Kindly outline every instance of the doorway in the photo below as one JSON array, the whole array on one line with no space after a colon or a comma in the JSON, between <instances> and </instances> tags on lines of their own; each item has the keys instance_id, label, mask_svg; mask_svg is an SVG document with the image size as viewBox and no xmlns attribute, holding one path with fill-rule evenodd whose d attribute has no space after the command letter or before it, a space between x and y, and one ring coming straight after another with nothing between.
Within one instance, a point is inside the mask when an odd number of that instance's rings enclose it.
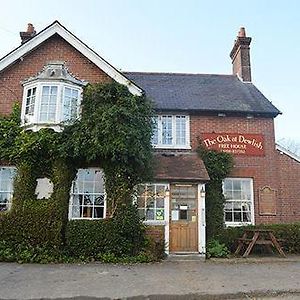
<instances>
[{"instance_id":1,"label":"doorway","mask_svg":"<svg viewBox=\"0 0 300 300\"><path fill-rule=\"evenodd\" d=\"M170 188L170 242L169 246L170 248L170 252L176 253L193 252L198 252L198 190L197 185L189 184L173 184Z\"/></svg>"}]
</instances>

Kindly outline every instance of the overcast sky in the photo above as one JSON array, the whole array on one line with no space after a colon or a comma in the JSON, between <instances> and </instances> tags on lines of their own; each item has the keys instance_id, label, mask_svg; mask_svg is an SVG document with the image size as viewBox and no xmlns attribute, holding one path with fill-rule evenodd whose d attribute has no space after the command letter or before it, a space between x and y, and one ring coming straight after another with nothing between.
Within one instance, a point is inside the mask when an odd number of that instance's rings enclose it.
<instances>
[{"instance_id":1,"label":"overcast sky","mask_svg":"<svg viewBox=\"0 0 300 300\"><path fill-rule=\"evenodd\" d=\"M25 0L12 0L8 1L0 0L1 5L0 16L0 58L20 44L19 31L25 31L29 22L39 31L57 19L72 32L118 69L125 71L153 71L199 73L231 74L231 62L229 55L240 26L246 27L246 33L253 38L251 45L251 57L253 82L263 93L283 114L275 118L276 132L276 139L290 139L300 143L300 75L300 0L262 0L240 1L228 0L224 1L180 0L71 0Z\"/></svg>"}]
</instances>

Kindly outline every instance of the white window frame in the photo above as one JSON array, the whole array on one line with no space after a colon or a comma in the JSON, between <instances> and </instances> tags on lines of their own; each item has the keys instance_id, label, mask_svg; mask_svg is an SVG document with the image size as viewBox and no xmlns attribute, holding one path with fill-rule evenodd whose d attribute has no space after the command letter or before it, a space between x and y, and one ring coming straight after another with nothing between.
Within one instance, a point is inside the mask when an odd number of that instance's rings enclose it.
<instances>
[{"instance_id":1,"label":"white window frame","mask_svg":"<svg viewBox=\"0 0 300 300\"><path fill-rule=\"evenodd\" d=\"M53 129L58 132L62 131L64 124L69 124L71 120L64 120L64 112L63 108L64 102L65 88L69 88L78 91L77 114L76 118L80 118L80 107L82 99L82 87L68 83L64 82L52 81L44 81L42 82L38 81L24 86L22 107L21 114L21 126L27 129L32 129L33 131L37 131L42 128L48 127ZM56 86L57 88L56 110L55 117L55 121L40 121L41 106L42 96L42 91L44 86ZM34 106L33 115L26 114L26 109L27 95L28 89L36 88L35 102Z\"/></svg>"},{"instance_id":2,"label":"white window frame","mask_svg":"<svg viewBox=\"0 0 300 300\"><path fill-rule=\"evenodd\" d=\"M9 200L5 203L6 205L6 209L2 210L1 209L3 207L1 204L0 208L0 213L2 212L6 212L10 210L12 203L13 196L14 190L13 186L14 182L14 179L16 175L16 167L12 166L0 166L0 187L1 189L1 182L2 180L1 175L1 171L4 169L9 169L13 171L14 172L11 184L11 190L4 190L0 189L0 193L0 194L5 193L5 194L9 194L9 199L6 200Z\"/></svg>"},{"instance_id":3,"label":"white window frame","mask_svg":"<svg viewBox=\"0 0 300 300\"><path fill-rule=\"evenodd\" d=\"M158 143L154 144L152 140L152 142L153 148L166 149L191 149L190 142L190 117L189 115L179 114L159 114L161 115L156 115L155 118L157 118L158 122L157 123ZM172 117L172 143L170 144L162 144L163 136L162 121L163 117ZM186 125L185 132L185 144L177 144L176 127L176 117L185 117L186 120L185 125Z\"/></svg>"},{"instance_id":4,"label":"white window frame","mask_svg":"<svg viewBox=\"0 0 300 300\"><path fill-rule=\"evenodd\" d=\"M139 186L162 186L165 188L164 205L163 210L164 208L164 220L149 220L145 219L143 222L144 224L151 225L164 225L168 223L168 218L169 214L168 209L169 211L169 199L168 194L167 194L170 189L170 187L168 183L146 183L142 184L139 184ZM134 203L137 205L138 192L137 192L134 199ZM146 202L145 205L142 209L137 206L137 210L146 209ZM136 191L138 190L136 186ZM154 213L156 208L155 206Z\"/></svg>"},{"instance_id":5,"label":"white window frame","mask_svg":"<svg viewBox=\"0 0 300 300\"><path fill-rule=\"evenodd\" d=\"M105 188L104 183L104 173L102 169L98 168L86 168L84 169L78 169L77 172L76 176L73 181L72 184L70 192L69 207L69 220L101 220L106 218L107 205ZM102 195L104 196L103 215L103 218L87 217L80 216L75 218L72 214L73 210L73 206L77 206L78 205L73 205L73 200L75 195L89 195L93 196ZM78 172L81 170L99 171L102 173L104 192L102 193L83 193L77 192L79 193L74 193L74 186L77 180ZM94 205L92 205L91 208L94 209ZM87 205L83 205L83 206L88 207Z\"/></svg>"},{"instance_id":6,"label":"white window frame","mask_svg":"<svg viewBox=\"0 0 300 300\"><path fill-rule=\"evenodd\" d=\"M249 181L250 185L250 200L234 199L225 199L225 202L234 202L241 203L246 202L250 204L250 211L251 215L250 217L251 221L249 222L244 222L226 221L225 218L225 205L224 208L224 216L225 226L230 227L235 227L242 226L253 225L255 224L254 207L254 197L253 182L253 178L237 178L229 177L224 180L223 181L223 193L225 198L225 180L228 179L234 181L241 181L241 180L245 181L245 180Z\"/></svg>"}]
</instances>

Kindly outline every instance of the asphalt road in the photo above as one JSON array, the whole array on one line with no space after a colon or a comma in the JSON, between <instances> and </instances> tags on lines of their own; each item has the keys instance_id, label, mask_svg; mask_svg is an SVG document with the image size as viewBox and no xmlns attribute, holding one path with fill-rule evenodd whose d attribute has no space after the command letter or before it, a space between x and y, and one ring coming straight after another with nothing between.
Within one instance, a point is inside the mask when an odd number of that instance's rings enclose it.
<instances>
[{"instance_id":1,"label":"asphalt road","mask_svg":"<svg viewBox=\"0 0 300 300\"><path fill-rule=\"evenodd\" d=\"M0 263L0 299L117 299L121 298L144 299L272 299L276 298L289 299L300 299L300 257L291 259L253 260L229 260L200 262L196 261L165 261L161 263L129 265L118 265L94 263L82 265L74 264L51 264L47 265L29 264Z\"/></svg>"}]
</instances>

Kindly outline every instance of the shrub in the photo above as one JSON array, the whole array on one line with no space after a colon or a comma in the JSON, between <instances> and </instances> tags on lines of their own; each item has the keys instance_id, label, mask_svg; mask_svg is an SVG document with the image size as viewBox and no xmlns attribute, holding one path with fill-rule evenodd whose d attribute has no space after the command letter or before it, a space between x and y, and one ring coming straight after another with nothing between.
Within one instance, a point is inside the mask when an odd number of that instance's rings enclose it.
<instances>
[{"instance_id":1,"label":"shrub","mask_svg":"<svg viewBox=\"0 0 300 300\"><path fill-rule=\"evenodd\" d=\"M221 258L228 257L229 253L230 253L228 249L225 244L220 243L218 240L217 240L214 239L209 242L208 242L207 246L206 257L208 258L212 257Z\"/></svg>"},{"instance_id":2,"label":"shrub","mask_svg":"<svg viewBox=\"0 0 300 300\"><path fill-rule=\"evenodd\" d=\"M92 259L107 262L120 262L151 261L159 259L158 251L152 253L153 245L145 235L145 227L139 218L136 207L132 205L122 205L116 212L113 218L98 220L72 220L68 222L66 234L66 252L72 257L83 259Z\"/></svg>"}]
</instances>

